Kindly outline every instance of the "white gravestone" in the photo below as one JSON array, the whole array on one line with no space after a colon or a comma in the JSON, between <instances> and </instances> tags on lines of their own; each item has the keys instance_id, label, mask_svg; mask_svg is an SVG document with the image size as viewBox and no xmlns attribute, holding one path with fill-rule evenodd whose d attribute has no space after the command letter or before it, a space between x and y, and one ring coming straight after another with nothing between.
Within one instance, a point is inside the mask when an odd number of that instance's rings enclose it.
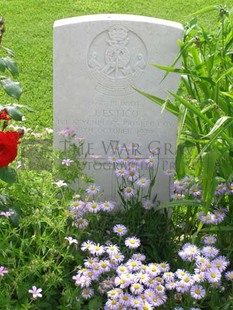
<instances>
[{"instance_id":1,"label":"white gravestone","mask_svg":"<svg viewBox=\"0 0 233 310\"><path fill-rule=\"evenodd\" d=\"M116 145L131 145L136 142L137 147L128 155L146 157L150 154L150 150L160 146L159 171L155 188L160 201L165 201L169 199L169 179L162 171L174 167L177 126L177 120L173 115L166 111L161 112L161 108L134 90L134 87L164 99L168 96L168 90L175 92L179 84L179 76L170 74L163 82L164 72L152 66L153 63L170 66L179 50L177 40L182 37L183 29L181 24L164 20L141 16L109 14L111 15L93 15L70 18L56 21L54 25L54 129L55 135L54 140L55 146L62 147L62 138L56 133L70 126L79 136L85 137L85 143L83 149L83 154L88 153L87 160L86 172L95 178L96 184L100 185L105 192L105 198L116 200L116 182L114 172L107 158L113 155L113 150ZM98 159L94 159L95 155L102 156Z\"/></svg>"}]
</instances>

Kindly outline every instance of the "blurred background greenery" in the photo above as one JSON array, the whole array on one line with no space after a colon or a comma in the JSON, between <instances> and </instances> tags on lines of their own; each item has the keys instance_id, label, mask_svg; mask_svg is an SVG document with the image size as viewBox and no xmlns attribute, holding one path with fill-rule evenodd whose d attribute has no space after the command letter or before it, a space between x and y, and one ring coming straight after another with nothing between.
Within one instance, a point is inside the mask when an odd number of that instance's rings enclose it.
<instances>
[{"instance_id":1,"label":"blurred background greenery","mask_svg":"<svg viewBox=\"0 0 233 310\"><path fill-rule=\"evenodd\" d=\"M2 44L12 49L16 54L16 61L19 65L20 73L19 79L23 88L23 93L20 99L20 104L25 104L35 109L35 113L31 114L25 126L35 128L36 124L39 128L49 127L53 127L53 84L52 80L53 70L53 25L55 20L83 15L107 13L112 13L142 15L171 20L179 22L183 24L190 20L192 13L205 7L211 5L220 4L218 0L209 0L205 1L201 0L136 0L132 1L118 0L9 0L0 0L0 14L5 20L6 31L4 35ZM211 29L218 13L208 13L198 17L199 23L208 28ZM1 104L5 104L13 102L1 89ZM232 6L232 0L223 0L220 5Z\"/></svg>"}]
</instances>

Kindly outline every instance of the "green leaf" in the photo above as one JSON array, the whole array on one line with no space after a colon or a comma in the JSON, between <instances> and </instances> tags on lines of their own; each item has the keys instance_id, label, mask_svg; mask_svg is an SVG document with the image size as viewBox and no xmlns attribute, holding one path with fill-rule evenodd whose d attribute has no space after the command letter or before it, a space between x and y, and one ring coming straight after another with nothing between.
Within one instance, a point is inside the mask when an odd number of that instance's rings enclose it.
<instances>
[{"instance_id":1,"label":"green leaf","mask_svg":"<svg viewBox=\"0 0 233 310\"><path fill-rule=\"evenodd\" d=\"M194 113L194 115L199 117L205 123L211 126L212 127L214 126L214 122L210 119L204 114L196 107L188 101L183 98L182 97L175 94L176 93L168 92L173 96L181 103L185 106L187 107L190 112ZM224 138L228 143L232 148L233 146L233 142L229 137L228 135L223 132L223 134L222 132Z\"/></svg>"},{"instance_id":2,"label":"green leaf","mask_svg":"<svg viewBox=\"0 0 233 310\"><path fill-rule=\"evenodd\" d=\"M177 207L178 206L183 206L181 207L188 206L186 207L191 206L201 206L202 204L202 202L194 200L178 200L174 201L171 201L163 204L156 208L155 211L156 212L164 209Z\"/></svg>"},{"instance_id":3,"label":"green leaf","mask_svg":"<svg viewBox=\"0 0 233 310\"><path fill-rule=\"evenodd\" d=\"M205 203L205 212L207 212L208 211L212 201L216 187L218 183L217 179L215 177L216 166L217 156L216 152L212 151L205 154L204 155L202 159L203 171L202 189L203 191L203 200Z\"/></svg>"},{"instance_id":4,"label":"green leaf","mask_svg":"<svg viewBox=\"0 0 233 310\"><path fill-rule=\"evenodd\" d=\"M216 112L216 103L215 103L208 105L209 101L207 100L206 100L201 103L202 107L204 104L204 107L201 111L201 113L205 113L215 110L214 112Z\"/></svg>"},{"instance_id":5,"label":"green leaf","mask_svg":"<svg viewBox=\"0 0 233 310\"><path fill-rule=\"evenodd\" d=\"M179 41L180 45L180 50L178 54L173 62L169 68L174 68L174 67L179 60L183 57L186 52L187 49L188 51L189 46L193 44L193 40L189 40L191 41L184 43L183 41ZM164 76L162 80L163 80L168 76L169 72L170 71L167 71Z\"/></svg>"},{"instance_id":6,"label":"green leaf","mask_svg":"<svg viewBox=\"0 0 233 310\"><path fill-rule=\"evenodd\" d=\"M176 173L179 180L185 176L185 160L184 143L180 143L177 145L176 156L176 163L175 161Z\"/></svg>"},{"instance_id":7,"label":"green leaf","mask_svg":"<svg viewBox=\"0 0 233 310\"><path fill-rule=\"evenodd\" d=\"M170 67L168 66L164 66L156 64L153 64L151 65L159 69L169 72L177 73L182 74L189 74L190 72L186 70L177 68Z\"/></svg>"},{"instance_id":8,"label":"green leaf","mask_svg":"<svg viewBox=\"0 0 233 310\"><path fill-rule=\"evenodd\" d=\"M34 112L34 110L26 105L22 105L17 103L13 103L13 106L16 108L23 108L29 111L30 112Z\"/></svg>"},{"instance_id":9,"label":"green leaf","mask_svg":"<svg viewBox=\"0 0 233 310\"><path fill-rule=\"evenodd\" d=\"M223 176L225 180L223 182L226 180L227 182L231 182L232 181L232 177L233 171L232 172L233 163L233 159L230 153L228 152L224 152L223 154L222 152L220 159L219 157L220 169L221 173Z\"/></svg>"},{"instance_id":10,"label":"green leaf","mask_svg":"<svg viewBox=\"0 0 233 310\"><path fill-rule=\"evenodd\" d=\"M8 70L10 71L13 76L17 75L19 74L19 70L16 62L11 59L12 58L6 57L2 59L4 60L4 61Z\"/></svg>"},{"instance_id":11,"label":"green leaf","mask_svg":"<svg viewBox=\"0 0 233 310\"><path fill-rule=\"evenodd\" d=\"M6 205L9 199L9 197L8 196L4 194L0 194L0 203L5 205L5 203Z\"/></svg>"},{"instance_id":12,"label":"green leaf","mask_svg":"<svg viewBox=\"0 0 233 310\"><path fill-rule=\"evenodd\" d=\"M20 208L16 207L12 206L14 207L12 207L8 210L15 213L10 217L10 219L11 221L15 227L19 225L20 218L22 217L22 212Z\"/></svg>"},{"instance_id":13,"label":"green leaf","mask_svg":"<svg viewBox=\"0 0 233 310\"><path fill-rule=\"evenodd\" d=\"M220 76L216 82L217 83L227 75L230 75L233 71L233 66L232 68L228 68L230 69L224 71L222 75Z\"/></svg>"},{"instance_id":14,"label":"green leaf","mask_svg":"<svg viewBox=\"0 0 233 310\"><path fill-rule=\"evenodd\" d=\"M181 105L179 111L180 109L178 117L178 137L180 136L184 129L187 122L187 108L185 106Z\"/></svg>"},{"instance_id":15,"label":"green leaf","mask_svg":"<svg viewBox=\"0 0 233 310\"><path fill-rule=\"evenodd\" d=\"M44 300L40 301L39 301L38 305L40 308L41 309L49 309L50 308L51 310L51 303L46 301L42 301Z\"/></svg>"},{"instance_id":16,"label":"green leaf","mask_svg":"<svg viewBox=\"0 0 233 310\"><path fill-rule=\"evenodd\" d=\"M102 306L102 301L100 297L97 296L95 297L89 301L88 306L88 308L89 310L98 309Z\"/></svg>"},{"instance_id":17,"label":"green leaf","mask_svg":"<svg viewBox=\"0 0 233 310\"><path fill-rule=\"evenodd\" d=\"M8 95L18 100L19 100L20 97L22 93L22 89L20 84L19 82L15 82L9 78L5 79L0 81L0 82L2 85L2 86Z\"/></svg>"},{"instance_id":18,"label":"green leaf","mask_svg":"<svg viewBox=\"0 0 233 310\"><path fill-rule=\"evenodd\" d=\"M0 58L0 71L3 72L5 71L6 65L3 58Z\"/></svg>"},{"instance_id":19,"label":"green leaf","mask_svg":"<svg viewBox=\"0 0 233 310\"><path fill-rule=\"evenodd\" d=\"M217 232L222 232L220 231L227 232L231 232L233 231L233 227L231 226L216 226L218 227L213 226L211 227L207 227L202 229L202 231L206 231Z\"/></svg>"},{"instance_id":20,"label":"green leaf","mask_svg":"<svg viewBox=\"0 0 233 310\"><path fill-rule=\"evenodd\" d=\"M172 96L173 96L187 108L195 115L199 117L204 121L211 126L215 125L214 124L212 121L197 108L191 103L180 96L179 96L174 93L170 92Z\"/></svg>"},{"instance_id":21,"label":"green leaf","mask_svg":"<svg viewBox=\"0 0 233 310\"><path fill-rule=\"evenodd\" d=\"M232 125L233 123L233 117L228 116L224 116L220 118L219 118L211 130L205 137L207 137L211 136L217 131L221 130L221 131L226 129L227 127Z\"/></svg>"},{"instance_id":22,"label":"green leaf","mask_svg":"<svg viewBox=\"0 0 233 310\"><path fill-rule=\"evenodd\" d=\"M139 90L135 88L133 89L135 90L139 93L146 97L153 102L157 103L159 105L164 109L164 108L168 111L177 116L179 112L179 108L169 100L165 100L155 96Z\"/></svg>"},{"instance_id":23,"label":"green leaf","mask_svg":"<svg viewBox=\"0 0 233 310\"><path fill-rule=\"evenodd\" d=\"M1 48L3 48L10 56L15 57L15 53L10 49L2 45L1 44Z\"/></svg>"},{"instance_id":24,"label":"green leaf","mask_svg":"<svg viewBox=\"0 0 233 310\"><path fill-rule=\"evenodd\" d=\"M209 133L204 137L202 138L211 137L207 144L206 142L204 146L202 149L197 158L201 157L204 153L206 151L210 148L213 144L221 135L222 134L223 136L223 132L229 127L233 125L233 119L232 117L224 116L217 120L217 121ZM219 142L219 146L223 146L224 144L223 142ZM228 134L225 134L225 138L226 136ZM229 137L228 137L229 139L231 138ZM224 141L225 143L225 140Z\"/></svg>"},{"instance_id":25,"label":"green leaf","mask_svg":"<svg viewBox=\"0 0 233 310\"><path fill-rule=\"evenodd\" d=\"M233 99L233 94L231 94L227 92L221 92L221 94L232 99Z\"/></svg>"},{"instance_id":26,"label":"green leaf","mask_svg":"<svg viewBox=\"0 0 233 310\"><path fill-rule=\"evenodd\" d=\"M191 16L200 14L214 11L219 10L219 6L217 5L211 5L213 6L209 6L202 8L204 9L201 9L189 15Z\"/></svg>"},{"instance_id":27,"label":"green leaf","mask_svg":"<svg viewBox=\"0 0 233 310\"><path fill-rule=\"evenodd\" d=\"M0 168L0 179L1 179L5 182L11 184L17 181L17 174L15 170L14 169L7 166L7 167Z\"/></svg>"},{"instance_id":28,"label":"green leaf","mask_svg":"<svg viewBox=\"0 0 233 310\"><path fill-rule=\"evenodd\" d=\"M7 112L11 118L17 121L22 121L23 114L20 110L15 107L11 106L13 107L8 107L10 106L6 107Z\"/></svg>"},{"instance_id":29,"label":"green leaf","mask_svg":"<svg viewBox=\"0 0 233 310\"><path fill-rule=\"evenodd\" d=\"M197 25L197 19L198 18L194 17L185 25L185 36L187 36Z\"/></svg>"}]
</instances>

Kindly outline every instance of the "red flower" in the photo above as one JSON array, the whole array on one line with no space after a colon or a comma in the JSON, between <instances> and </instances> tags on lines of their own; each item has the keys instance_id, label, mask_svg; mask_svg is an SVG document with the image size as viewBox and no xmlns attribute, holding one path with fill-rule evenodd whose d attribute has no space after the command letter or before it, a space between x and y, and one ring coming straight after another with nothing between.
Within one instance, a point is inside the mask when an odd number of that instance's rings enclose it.
<instances>
[{"instance_id":1,"label":"red flower","mask_svg":"<svg viewBox=\"0 0 233 310\"><path fill-rule=\"evenodd\" d=\"M0 168L7 166L10 163L16 158L17 154L17 144L18 146L20 136L18 132L4 132L0 131Z\"/></svg>"},{"instance_id":2,"label":"red flower","mask_svg":"<svg viewBox=\"0 0 233 310\"><path fill-rule=\"evenodd\" d=\"M8 114L6 109L3 109L0 113L0 119L6 120L10 120L11 118Z\"/></svg>"}]
</instances>

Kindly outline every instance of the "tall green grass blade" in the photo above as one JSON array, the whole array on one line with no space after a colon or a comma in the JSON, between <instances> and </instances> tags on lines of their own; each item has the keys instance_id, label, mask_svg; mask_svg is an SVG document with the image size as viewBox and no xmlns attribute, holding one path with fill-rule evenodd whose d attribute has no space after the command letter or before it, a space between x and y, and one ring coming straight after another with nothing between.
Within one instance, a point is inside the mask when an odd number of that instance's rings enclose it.
<instances>
[{"instance_id":1,"label":"tall green grass blade","mask_svg":"<svg viewBox=\"0 0 233 310\"><path fill-rule=\"evenodd\" d=\"M233 173L232 169L233 165L233 159L230 153L231 152L226 151L226 152L221 153L221 156L219 160L220 170L225 182L231 182L233 178Z\"/></svg>"},{"instance_id":2,"label":"tall green grass blade","mask_svg":"<svg viewBox=\"0 0 233 310\"><path fill-rule=\"evenodd\" d=\"M213 6L208 6L200 10L193 12L195 13L190 14L190 16L197 15L205 13L207 13L221 9L220 8L220 6L218 5L213 5L215 6L211 5Z\"/></svg>"},{"instance_id":3,"label":"tall green grass blade","mask_svg":"<svg viewBox=\"0 0 233 310\"><path fill-rule=\"evenodd\" d=\"M221 129L221 131L226 129L229 126L233 124L233 117L228 116L224 116L220 118L219 118L211 130L205 137L208 137L212 135L218 131L218 133Z\"/></svg>"},{"instance_id":4,"label":"tall green grass blade","mask_svg":"<svg viewBox=\"0 0 233 310\"><path fill-rule=\"evenodd\" d=\"M187 50L188 50L189 46L193 44L193 40L191 40L185 44L181 41L177 41L179 42L181 47L180 46L180 50L178 54L175 59L171 65L171 66L168 67L164 66L161 67L165 67L170 69L168 70L171 70L184 55ZM167 77L170 72L174 72L173 71L167 71L162 80L162 81ZM183 70L181 69L176 69L179 70ZM156 65L154 64L154 66L158 66ZM165 70L167 69L162 69Z\"/></svg>"},{"instance_id":5,"label":"tall green grass blade","mask_svg":"<svg viewBox=\"0 0 233 310\"><path fill-rule=\"evenodd\" d=\"M220 76L216 82L217 82L217 83L221 80L226 76L232 73L233 71L233 67L231 68L227 69L229 70L224 71L222 75Z\"/></svg>"},{"instance_id":6,"label":"tall green grass blade","mask_svg":"<svg viewBox=\"0 0 233 310\"><path fill-rule=\"evenodd\" d=\"M183 98L183 97L177 95L177 94L170 92L169 92L172 96L185 106L186 106L188 110L189 110L201 119L211 126L214 126L214 123L197 108L191 103Z\"/></svg>"},{"instance_id":7,"label":"tall green grass blade","mask_svg":"<svg viewBox=\"0 0 233 310\"><path fill-rule=\"evenodd\" d=\"M207 124L211 126L212 127L214 127L214 122L210 119L197 108L188 101L174 93L170 92L173 97L174 95L174 99L175 98L184 105L193 113L197 116ZM225 138L229 145L230 146L233 148L233 143L232 139L228 138L230 137L224 133L223 132L223 137Z\"/></svg>"},{"instance_id":8,"label":"tall green grass blade","mask_svg":"<svg viewBox=\"0 0 233 310\"><path fill-rule=\"evenodd\" d=\"M162 99L153 95L147 93L142 91L135 88L134 88L136 91L144 96L149 99L153 102L157 103L159 105L164 108L164 103L166 106L166 110L167 110L176 116L178 116L179 112L179 108L174 104L171 103L171 101Z\"/></svg>"},{"instance_id":9,"label":"tall green grass blade","mask_svg":"<svg viewBox=\"0 0 233 310\"><path fill-rule=\"evenodd\" d=\"M231 94L227 92L221 92L221 94L232 99L233 99L233 94Z\"/></svg>"},{"instance_id":10,"label":"tall green grass blade","mask_svg":"<svg viewBox=\"0 0 233 310\"><path fill-rule=\"evenodd\" d=\"M170 208L179 207L187 207L191 206L195 207L202 206L202 202L195 200L179 200L175 201L171 201L167 203L165 203L161 205L155 209L155 212L166 209Z\"/></svg>"},{"instance_id":11,"label":"tall green grass blade","mask_svg":"<svg viewBox=\"0 0 233 310\"><path fill-rule=\"evenodd\" d=\"M187 70L177 68L166 66L155 64L153 64L151 65L159 69L169 72L183 74L188 74L191 73Z\"/></svg>"},{"instance_id":12,"label":"tall green grass blade","mask_svg":"<svg viewBox=\"0 0 233 310\"><path fill-rule=\"evenodd\" d=\"M185 143L179 143L177 146L176 155L176 159L175 164L177 177L179 180L183 178L186 174L185 163Z\"/></svg>"},{"instance_id":13,"label":"tall green grass blade","mask_svg":"<svg viewBox=\"0 0 233 310\"><path fill-rule=\"evenodd\" d=\"M216 152L212 151L212 152L205 153L202 157L202 165L203 169L202 180L203 200L205 203L205 213L207 213L210 207L218 181L214 178L215 176L215 170L216 172L215 166L217 158L217 156Z\"/></svg>"},{"instance_id":14,"label":"tall green grass blade","mask_svg":"<svg viewBox=\"0 0 233 310\"><path fill-rule=\"evenodd\" d=\"M217 121L215 125L209 133L209 134L204 137L208 137L211 136L211 137L208 143L205 143L205 144L198 156L197 159L201 157L207 150L211 148L214 143L228 127L233 126L233 118L231 117L222 117ZM222 142L221 145L223 144Z\"/></svg>"}]
</instances>

